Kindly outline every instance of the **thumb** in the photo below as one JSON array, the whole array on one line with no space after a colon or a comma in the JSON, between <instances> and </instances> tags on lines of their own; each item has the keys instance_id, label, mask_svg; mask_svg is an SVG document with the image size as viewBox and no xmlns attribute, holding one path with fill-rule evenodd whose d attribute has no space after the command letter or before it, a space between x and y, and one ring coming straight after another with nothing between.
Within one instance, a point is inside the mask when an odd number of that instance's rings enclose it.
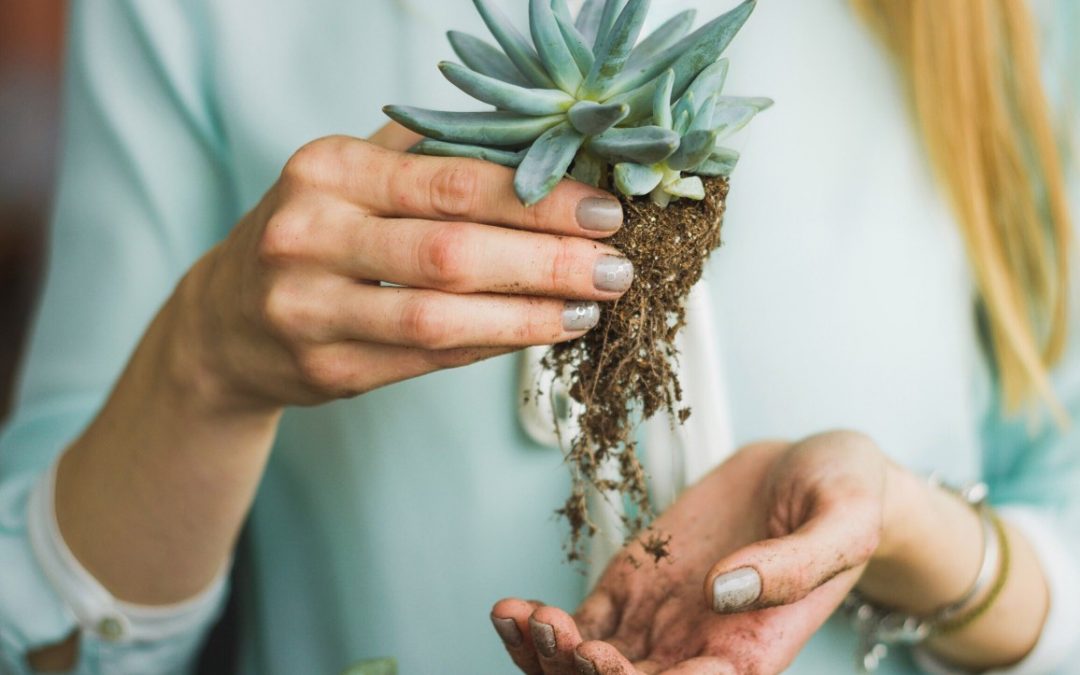
<instances>
[{"instance_id":1,"label":"thumb","mask_svg":"<svg viewBox=\"0 0 1080 675\"><path fill-rule=\"evenodd\" d=\"M718 613L725 614L790 604L800 601L816 589L843 572L865 564L876 549L880 538L881 525L879 511L848 502L842 507L835 507L814 516L792 534L760 541L740 549L715 564L705 578L705 595L708 606Z\"/></svg>"}]
</instances>

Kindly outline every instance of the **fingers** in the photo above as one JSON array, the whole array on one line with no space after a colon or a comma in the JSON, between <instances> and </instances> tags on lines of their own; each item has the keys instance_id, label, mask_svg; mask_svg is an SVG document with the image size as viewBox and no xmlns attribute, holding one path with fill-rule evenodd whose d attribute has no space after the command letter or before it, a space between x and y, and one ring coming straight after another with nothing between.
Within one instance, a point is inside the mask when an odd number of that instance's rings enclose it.
<instances>
[{"instance_id":1,"label":"fingers","mask_svg":"<svg viewBox=\"0 0 1080 675\"><path fill-rule=\"evenodd\" d=\"M574 650L582 641L581 636L572 617L558 608L545 606L535 609L529 620L530 631L544 675L575 675Z\"/></svg>"},{"instance_id":2,"label":"fingers","mask_svg":"<svg viewBox=\"0 0 1080 675\"><path fill-rule=\"evenodd\" d=\"M393 151L404 152L420 141L423 137L395 122L389 122L368 138L369 142L382 148Z\"/></svg>"},{"instance_id":3,"label":"fingers","mask_svg":"<svg viewBox=\"0 0 1080 675\"><path fill-rule=\"evenodd\" d=\"M528 619L536 609L540 607L540 603L515 599L503 599L496 603L491 612L491 619L496 632L514 663L526 675L543 675L538 653L533 643Z\"/></svg>"},{"instance_id":4,"label":"fingers","mask_svg":"<svg viewBox=\"0 0 1080 675\"><path fill-rule=\"evenodd\" d=\"M841 573L866 563L877 546L881 523L866 515L875 511L868 505L862 509L857 498L821 511L791 535L757 542L734 553L716 564L705 578L705 592L708 605L719 613L731 613L795 603Z\"/></svg>"},{"instance_id":5,"label":"fingers","mask_svg":"<svg viewBox=\"0 0 1080 675\"><path fill-rule=\"evenodd\" d=\"M357 159L368 168L358 176L356 197L374 213L384 216L479 222L535 231L596 238L609 236L622 226L623 216L621 205L610 194L574 181L564 181L546 198L532 207L524 207L513 189L513 169L478 160L431 157L383 152L375 156ZM374 163L383 163L383 170L376 172L371 170ZM381 181L377 184L370 183L377 175Z\"/></svg>"},{"instance_id":6,"label":"fingers","mask_svg":"<svg viewBox=\"0 0 1080 675\"><path fill-rule=\"evenodd\" d=\"M603 591L594 591L580 606L574 616L578 628L584 638L588 640L603 640L613 635L618 625L620 615L620 611L613 598Z\"/></svg>"},{"instance_id":7,"label":"fingers","mask_svg":"<svg viewBox=\"0 0 1080 675\"><path fill-rule=\"evenodd\" d=\"M578 675L652 675L637 668L614 647L604 642L596 641L590 641L581 643L577 648L575 654L575 664Z\"/></svg>"},{"instance_id":8,"label":"fingers","mask_svg":"<svg viewBox=\"0 0 1080 675\"><path fill-rule=\"evenodd\" d=\"M684 661L671 668L661 671L658 675L738 675L738 670L727 660L716 657L699 657Z\"/></svg>"},{"instance_id":9,"label":"fingers","mask_svg":"<svg viewBox=\"0 0 1080 675\"><path fill-rule=\"evenodd\" d=\"M567 301L544 298L482 294L458 295L434 291L384 287L357 284L346 288L341 299L321 311L329 317L313 338L358 340L432 350L445 350L472 347L506 347L515 348L556 343L579 337L597 324L601 311L596 302Z\"/></svg>"},{"instance_id":10,"label":"fingers","mask_svg":"<svg viewBox=\"0 0 1080 675\"><path fill-rule=\"evenodd\" d=\"M343 214L325 217L325 222L316 227L282 221L272 224L283 231L267 232L265 239L272 258L278 251L318 259L336 272L357 279L384 281L416 288L436 289L457 293L493 292L535 295L586 300L614 300L627 290L633 278L633 265L611 247L577 237L556 237L472 223L451 223L411 219L386 220L377 218Z\"/></svg>"}]
</instances>

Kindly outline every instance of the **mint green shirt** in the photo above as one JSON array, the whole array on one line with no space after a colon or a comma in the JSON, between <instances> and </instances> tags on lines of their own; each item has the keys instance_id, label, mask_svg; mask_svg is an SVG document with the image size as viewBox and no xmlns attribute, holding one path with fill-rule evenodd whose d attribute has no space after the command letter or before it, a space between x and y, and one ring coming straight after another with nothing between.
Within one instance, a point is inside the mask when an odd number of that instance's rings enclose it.
<instances>
[{"instance_id":1,"label":"mint green shirt","mask_svg":"<svg viewBox=\"0 0 1080 675\"><path fill-rule=\"evenodd\" d=\"M486 35L467 0L276 0L83 0L73 3L62 173L54 218L47 284L21 379L17 408L0 437L0 668L15 671L25 650L66 637L75 624L33 563L23 525L28 489L95 413L150 319L187 268L257 202L293 151L312 138L337 133L366 136L385 122L379 108L388 102L465 108L471 105L440 77L434 64L452 56L443 34L449 27ZM804 435L835 427L859 428L913 471L940 470L954 480L988 479L998 501L1027 509L1061 542L1077 536L1080 435L1044 426L1034 436L999 411L973 319L971 278L954 218L933 179L889 61L841 0L806 2L763 2L732 50L731 92L777 99L742 142L744 159L734 178L724 246L709 269L736 439ZM563 562L564 526L551 515L569 489L560 451L532 442L517 423L517 357L509 356L379 389L356 399L287 413L239 552L242 663L244 673L333 675L360 661L394 656L402 673L502 673L512 669L486 618L493 601L512 594L573 608L586 592L583 575ZM855 638L843 621L833 620L811 643L790 673L851 673ZM1071 356L1057 374L1061 397L1080 420L1080 362ZM707 1L655 0L657 19L698 4L704 16L720 11ZM890 659L884 673L919 672L907 656ZM80 672L110 672L104 659L86 653ZM1080 599L1055 585L1055 604L1080 606ZM501 1L524 26L525 0ZM194 650L197 634L173 650Z\"/></svg>"}]
</instances>

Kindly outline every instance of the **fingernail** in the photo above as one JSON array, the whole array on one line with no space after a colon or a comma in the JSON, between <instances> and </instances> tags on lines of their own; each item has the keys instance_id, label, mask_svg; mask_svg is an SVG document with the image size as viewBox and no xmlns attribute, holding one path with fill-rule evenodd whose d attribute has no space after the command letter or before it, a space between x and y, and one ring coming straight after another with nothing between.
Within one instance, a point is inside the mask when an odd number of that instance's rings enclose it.
<instances>
[{"instance_id":1,"label":"fingernail","mask_svg":"<svg viewBox=\"0 0 1080 675\"><path fill-rule=\"evenodd\" d=\"M610 255L605 255L598 260L594 269L594 285L598 290L613 292L624 292L630 287L634 274L634 266L628 259Z\"/></svg>"},{"instance_id":2,"label":"fingernail","mask_svg":"<svg viewBox=\"0 0 1080 675\"><path fill-rule=\"evenodd\" d=\"M592 661L580 655L575 653L575 664L579 675L598 675L594 665Z\"/></svg>"},{"instance_id":3,"label":"fingernail","mask_svg":"<svg viewBox=\"0 0 1080 675\"><path fill-rule=\"evenodd\" d=\"M566 303L563 312L563 322L564 330L573 332L589 330L597 325L600 315L600 310L597 302L583 302L573 301Z\"/></svg>"},{"instance_id":4,"label":"fingernail","mask_svg":"<svg viewBox=\"0 0 1080 675\"><path fill-rule=\"evenodd\" d=\"M759 598L761 591L761 578L757 571L752 568L743 568L722 575L716 578L713 583L713 610L718 613L729 613L746 607L752 604Z\"/></svg>"},{"instance_id":5,"label":"fingernail","mask_svg":"<svg viewBox=\"0 0 1080 675\"><path fill-rule=\"evenodd\" d=\"M577 208L576 216L580 227L586 230L606 232L612 232L620 228L623 222L623 212L621 204L614 199L600 198L588 198L581 201Z\"/></svg>"},{"instance_id":6,"label":"fingernail","mask_svg":"<svg viewBox=\"0 0 1080 675\"><path fill-rule=\"evenodd\" d=\"M521 645L523 641L523 637L518 628L515 620L508 618L497 618L492 615L491 620L496 631L504 643L511 647L516 647Z\"/></svg>"},{"instance_id":7,"label":"fingernail","mask_svg":"<svg viewBox=\"0 0 1080 675\"><path fill-rule=\"evenodd\" d=\"M547 657L554 657L556 653L556 640L554 630L551 625L543 623L530 619L530 628L534 644L542 656Z\"/></svg>"}]
</instances>

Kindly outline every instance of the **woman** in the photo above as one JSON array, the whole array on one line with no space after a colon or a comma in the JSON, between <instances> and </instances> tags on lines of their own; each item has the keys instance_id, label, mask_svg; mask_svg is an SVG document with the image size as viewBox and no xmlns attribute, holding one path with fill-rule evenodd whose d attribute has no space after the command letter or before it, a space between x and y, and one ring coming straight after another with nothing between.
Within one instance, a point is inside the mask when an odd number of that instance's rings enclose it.
<instances>
[{"instance_id":1,"label":"woman","mask_svg":"<svg viewBox=\"0 0 1080 675\"><path fill-rule=\"evenodd\" d=\"M379 105L393 100L428 105L450 90L433 75L447 26L482 32L458 2L277 3L271 15L261 3L110 3L85 0L74 9L65 152L49 279L15 414L0 441L2 496L0 635L7 669L77 665L84 672L183 672L217 612L238 531L250 511L250 525L239 549L242 671L257 673L330 673L381 656L396 657L402 672L504 672L509 665L481 618L495 598L516 592L569 608L586 590L577 571L560 564L563 529L548 516L568 487L558 451L531 442L515 425L516 363L508 356L441 372L522 346L567 340L590 326L562 319L568 303L610 301L623 291L631 270L602 241L622 220L607 196L568 182L536 210L524 211L510 198L508 172L481 164L400 155L413 139L392 128L358 142L380 124ZM732 53L735 92L767 92L781 102L771 120L763 118L736 178L728 221L728 244L712 268L737 438L800 437L837 426L860 429L911 471L940 470L952 480L991 479L996 500L1026 505L1050 533L1059 524L1043 506L1068 510L1080 461L1065 433L1045 423L1034 441L999 409L972 315L972 284L956 217L934 182L889 60L849 9L837 3L764 3ZM1019 658L1062 620L1046 608L1071 605L1045 561L1064 535L1039 536L1011 525L1034 594L1022 603L1025 630L999 664ZM514 621L526 669L607 668L595 653L576 666L563 615L537 616L558 641L553 664L539 664L521 606L494 617ZM854 634L836 620L810 640L793 672L843 672L851 664ZM980 541L962 510L958 527L945 527L950 573L929 576L951 591L955 576L971 576ZM1004 356L1010 392L1027 393L1038 369L1019 369ZM859 442L854 465L884 472L881 455ZM696 490L671 513L702 514ZM883 672L914 672L903 654L884 663ZM280 414L284 405L310 405L357 396L349 400ZM1063 380L1057 394L1067 406L1077 392ZM657 19L688 4L657 2ZM738 457L765 457L777 450L761 447ZM505 2L521 22L525 3ZM938 590L915 587L928 603Z\"/></svg>"}]
</instances>

